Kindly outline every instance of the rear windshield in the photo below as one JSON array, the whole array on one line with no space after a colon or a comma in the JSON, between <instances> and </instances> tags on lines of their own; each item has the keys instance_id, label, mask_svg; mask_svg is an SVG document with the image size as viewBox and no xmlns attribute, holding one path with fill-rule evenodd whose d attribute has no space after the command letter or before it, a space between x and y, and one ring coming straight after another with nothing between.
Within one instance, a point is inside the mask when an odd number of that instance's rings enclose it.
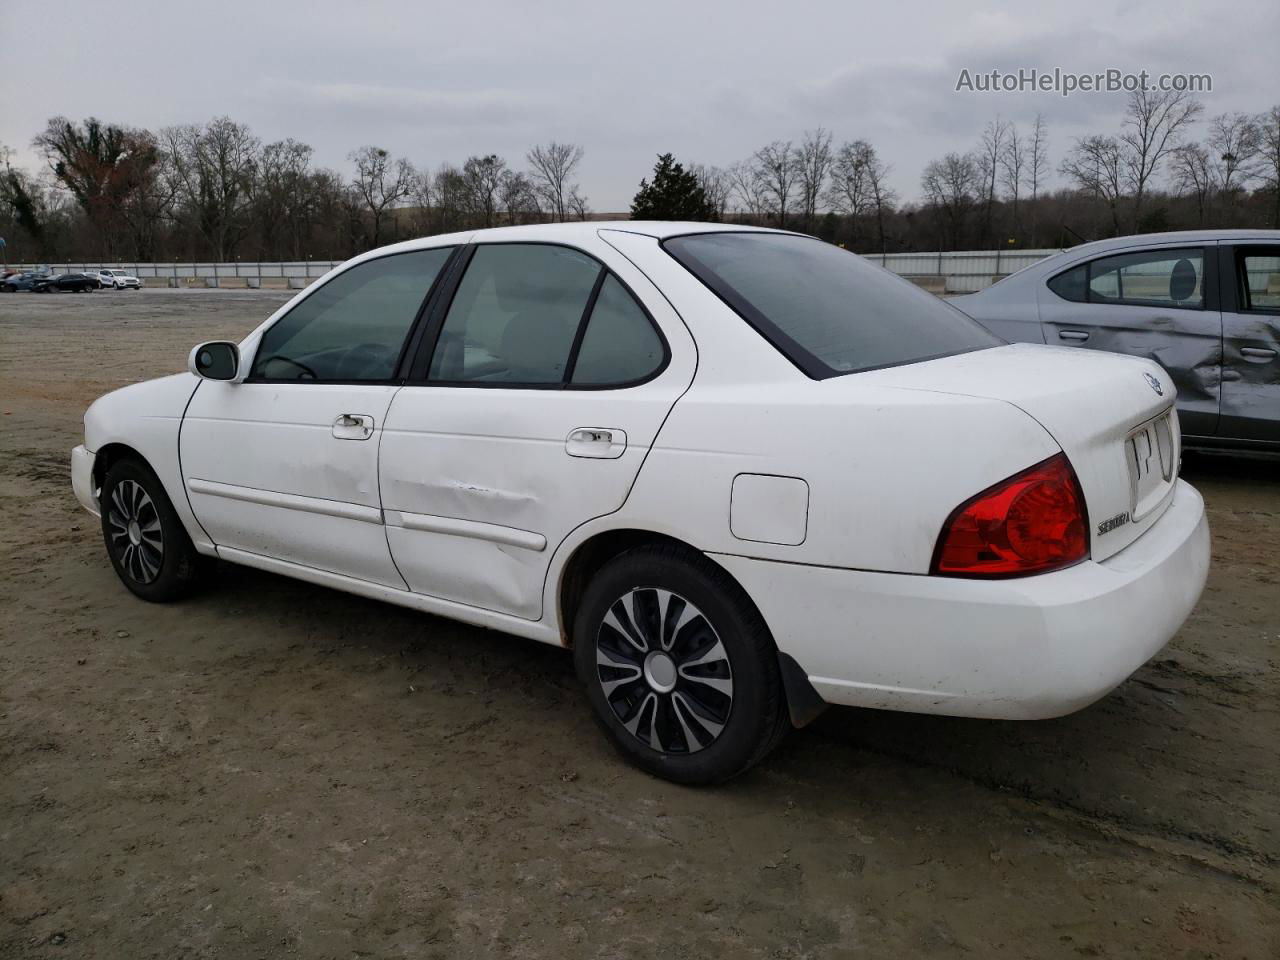
<instances>
[{"instance_id":1,"label":"rear windshield","mask_svg":"<svg viewBox=\"0 0 1280 960\"><path fill-rule=\"evenodd\" d=\"M996 346L1005 342L937 297L837 246L799 235L746 232L691 234L666 240L663 247L711 289L805 373L820 378L926 360Z\"/></svg>"}]
</instances>

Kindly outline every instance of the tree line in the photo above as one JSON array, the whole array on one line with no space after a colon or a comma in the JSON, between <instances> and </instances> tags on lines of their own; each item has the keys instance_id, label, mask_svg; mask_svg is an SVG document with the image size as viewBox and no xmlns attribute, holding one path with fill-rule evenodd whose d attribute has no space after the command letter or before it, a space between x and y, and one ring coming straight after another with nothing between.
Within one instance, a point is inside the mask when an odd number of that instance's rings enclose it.
<instances>
[{"instance_id":1,"label":"tree line","mask_svg":"<svg viewBox=\"0 0 1280 960\"><path fill-rule=\"evenodd\" d=\"M823 127L791 140L775 140L728 166L681 162L664 152L632 201L632 217L753 223L806 231L862 252L1057 247L1116 234L1196 227L1280 227L1280 104L1258 114L1224 113L1205 120L1202 102L1182 92L1133 92L1118 130L1077 138L1054 159L1049 127L1041 115L1024 127L997 117L986 125L972 148L929 160L922 168L919 197L905 200L889 184L891 168L867 139L838 140ZM463 229L588 218L593 214L577 180L585 149L581 145L553 142L532 146L518 164L490 152L428 170L377 145L351 151L349 175L315 165L313 148L292 138L266 143L229 117L153 131L89 119L79 122L55 116L32 142L45 164L34 172L13 165L11 152L0 145L0 235L9 239L10 260L337 260L395 240Z\"/></svg>"}]
</instances>

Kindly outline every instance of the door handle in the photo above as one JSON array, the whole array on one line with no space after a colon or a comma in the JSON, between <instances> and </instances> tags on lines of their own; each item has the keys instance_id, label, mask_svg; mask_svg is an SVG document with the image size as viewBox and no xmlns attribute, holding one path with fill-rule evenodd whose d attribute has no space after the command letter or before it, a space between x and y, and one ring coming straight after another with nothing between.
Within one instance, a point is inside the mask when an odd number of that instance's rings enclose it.
<instances>
[{"instance_id":1,"label":"door handle","mask_svg":"<svg viewBox=\"0 0 1280 960\"><path fill-rule=\"evenodd\" d=\"M1084 331L1072 330L1059 330L1058 335L1060 339L1069 341L1082 342L1089 340L1089 333Z\"/></svg>"},{"instance_id":2,"label":"door handle","mask_svg":"<svg viewBox=\"0 0 1280 960\"><path fill-rule=\"evenodd\" d=\"M1242 347L1241 354L1247 359L1252 362L1265 362L1276 358L1277 354L1276 350L1264 348Z\"/></svg>"},{"instance_id":3,"label":"door handle","mask_svg":"<svg viewBox=\"0 0 1280 960\"><path fill-rule=\"evenodd\" d=\"M374 420L370 415L343 414L338 416L332 426L332 434L336 439L357 440L365 440L372 436L374 429Z\"/></svg>"},{"instance_id":4,"label":"door handle","mask_svg":"<svg viewBox=\"0 0 1280 960\"><path fill-rule=\"evenodd\" d=\"M570 432L566 440L566 451L570 456L590 458L617 459L626 450L626 435L624 431L614 428L577 428Z\"/></svg>"}]
</instances>

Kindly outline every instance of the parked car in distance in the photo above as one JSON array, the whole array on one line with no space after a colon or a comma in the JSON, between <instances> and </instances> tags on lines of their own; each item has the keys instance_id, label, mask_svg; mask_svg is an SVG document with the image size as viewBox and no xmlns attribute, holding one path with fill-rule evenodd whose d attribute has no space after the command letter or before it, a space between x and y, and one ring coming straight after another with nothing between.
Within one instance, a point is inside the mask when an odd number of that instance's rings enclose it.
<instances>
[{"instance_id":1,"label":"parked car in distance","mask_svg":"<svg viewBox=\"0 0 1280 960\"><path fill-rule=\"evenodd\" d=\"M36 292L46 293L65 292L87 292L97 288L97 282L82 273L68 273L56 276L44 277L36 281L32 289Z\"/></svg>"},{"instance_id":2,"label":"parked car in distance","mask_svg":"<svg viewBox=\"0 0 1280 960\"><path fill-rule=\"evenodd\" d=\"M49 277L49 273L35 272L14 273L4 279L3 284L3 291L8 292L33 291L36 285Z\"/></svg>"},{"instance_id":3,"label":"parked car in distance","mask_svg":"<svg viewBox=\"0 0 1280 960\"><path fill-rule=\"evenodd\" d=\"M119 269L104 269L96 271L102 286L117 289L141 289L142 283L137 277Z\"/></svg>"},{"instance_id":4,"label":"parked car in distance","mask_svg":"<svg viewBox=\"0 0 1280 960\"><path fill-rule=\"evenodd\" d=\"M572 649L591 709L616 748L644 770L683 783L720 781L745 770L828 703L964 716L1029 719L1070 713L1103 696L1162 648L1195 606L1208 573L1209 537L1201 496L1178 477L1179 433L1170 377L1150 360L1003 341L934 296L842 249L799 234L725 225L630 222L524 226L438 236L382 248L353 259L285 304L240 343L213 341L194 347L185 373L124 387L97 400L85 414L85 440L70 455L74 494L101 522L107 556L126 587L147 601L173 600L205 581L213 557Z\"/></svg>"},{"instance_id":5,"label":"parked car in distance","mask_svg":"<svg viewBox=\"0 0 1280 960\"><path fill-rule=\"evenodd\" d=\"M97 272L91 272L93 271L81 274L90 281L90 288L94 290L102 289L102 282Z\"/></svg>"},{"instance_id":6,"label":"parked car in distance","mask_svg":"<svg viewBox=\"0 0 1280 960\"><path fill-rule=\"evenodd\" d=\"M948 301L1005 339L1130 354L1155 360L1168 371L1176 388L1179 415L1186 446L1280 455L1280 231L1198 231L1129 236L1080 245L1026 268L977 293Z\"/></svg>"}]
</instances>

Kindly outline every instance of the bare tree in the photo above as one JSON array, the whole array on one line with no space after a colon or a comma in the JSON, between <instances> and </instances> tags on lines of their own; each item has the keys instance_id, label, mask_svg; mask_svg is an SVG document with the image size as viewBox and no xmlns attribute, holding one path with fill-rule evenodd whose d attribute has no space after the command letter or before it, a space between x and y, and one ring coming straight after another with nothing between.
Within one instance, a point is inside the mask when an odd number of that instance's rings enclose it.
<instances>
[{"instance_id":1,"label":"bare tree","mask_svg":"<svg viewBox=\"0 0 1280 960\"><path fill-rule=\"evenodd\" d=\"M983 186L977 162L972 154L949 153L940 160L931 161L925 168L921 184L928 201L933 207L940 223L943 248L955 248L962 242L966 218Z\"/></svg>"},{"instance_id":2,"label":"bare tree","mask_svg":"<svg viewBox=\"0 0 1280 960\"><path fill-rule=\"evenodd\" d=\"M591 212L587 199L581 194L577 185L574 185L571 189L567 202L567 206L573 217L580 221L586 221Z\"/></svg>"},{"instance_id":3,"label":"bare tree","mask_svg":"<svg viewBox=\"0 0 1280 960\"><path fill-rule=\"evenodd\" d=\"M1208 149L1197 143L1188 143L1178 147L1170 154L1175 188L1183 195L1192 197L1196 203L1199 225L1204 226L1206 205L1213 185L1213 165Z\"/></svg>"},{"instance_id":4,"label":"bare tree","mask_svg":"<svg viewBox=\"0 0 1280 960\"><path fill-rule=\"evenodd\" d=\"M202 126L192 125L166 128L161 134L170 159L169 169L178 203L175 207L178 217L202 236L215 260L226 261L234 255L235 249L248 226L254 183L258 166L259 142L246 127L223 115Z\"/></svg>"},{"instance_id":5,"label":"bare tree","mask_svg":"<svg viewBox=\"0 0 1280 960\"><path fill-rule=\"evenodd\" d=\"M530 177L524 173L507 170L503 172L498 191L499 206L504 211L509 224L514 225L527 218L537 219L540 212L537 192Z\"/></svg>"},{"instance_id":6,"label":"bare tree","mask_svg":"<svg viewBox=\"0 0 1280 960\"><path fill-rule=\"evenodd\" d=\"M437 228L442 232L448 232L462 228L467 207L465 182L461 171L449 164L442 164L433 177L433 193L435 201L437 217Z\"/></svg>"},{"instance_id":7,"label":"bare tree","mask_svg":"<svg viewBox=\"0 0 1280 960\"><path fill-rule=\"evenodd\" d=\"M348 158L356 166L356 173L351 185L358 195L371 222L370 247L381 246L383 230L393 209L412 195L417 172L407 158L393 159L388 151L379 147L368 145L351 153Z\"/></svg>"},{"instance_id":8,"label":"bare tree","mask_svg":"<svg viewBox=\"0 0 1280 960\"><path fill-rule=\"evenodd\" d=\"M800 197L802 214L806 227L811 226L816 214L818 202L822 195L832 163L832 134L819 126L816 130L805 132L800 145L796 150L794 158L800 185Z\"/></svg>"},{"instance_id":9,"label":"bare tree","mask_svg":"<svg viewBox=\"0 0 1280 960\"><path fill-rule=\"evenodd\" d=\"M1049 173L1049 167L1047 151L1048 143L1048 130L1042 114L1037 113L1028 145L1028 182L1032 202L1036 201Z\"/></svg>"},{"instance_id":10,"label":"bare tree","mask_svg":"<svg viewBox=\"0 0 1280 960\"><path fill-rule=\"evenodd\" d=\"M1027 141L1019 132L1015 124L1011 122L1008 126L1008 134L1005 147L1000 157L1001 181L1011 202L1013 229L1015 236L1020 230L1020 210L1019 205L1022 187L1026 178L1028 159Z\"/></svg>"},{"instance_id":11,"label":"bare tree","mask_svg":"<svg viewBox=\"0 0 1280 960\"><path fill-rule=\"evenodd\" d=\"M1229 201L1233 191L1242 188L1257 176L1257 164L1262 147L1262 135L1256 118L1243 113L1226 113L1214 117L1209 123L1208 146L1211 153L1218 190Z\"/></svg>"},{"instance_id":12,"label":"bare tree","mask_svg":"<svg viewBox=\"0 0 1280 960\"><path fill-rule=\"evenodd\" d=\"M309 214L308 208L311 198L307 189L313 148L290 138L266 145L260 155L258 176L256 180L254 210L261 235L264 257L280 258L285 251L296 260L302 258L302 233Z\"/></svg>"},{"instance_id":13,"label":"bare tree","mask_svg":"<svg viewBox=\"0 0 1280 960\"><path fill-rule=\"evenodd\" d=\"M887 252L886 233L886 218L892 211L897 201L896 192L886 183L892 168L880 158L874 148L867 144L867 161L866 166L870 200L876 219L879 251L883 254Z\"/></svg>"},{"instance_id":14,"label":"bare tree","mask_svg":"<svg viewBox=\"0 0 1280 960\"><path fill-rule=\"evenodd\" d=\"M733 190L733 179L728 171L717 166L700 164L695 164L690 169L716 213L716 220L725 221L728 206Z\"/></svg>"},{"instance_id":15,"label":"bare tree","mask_svg":"<svg viewBox=\"0 0 1280 960\"><path fill-rule=\"evenodd\" d=\"M1122 143L1114 137L1096 135L1080 139L1061 165L1061 173L1073 181L1079 189L1104 202L1110 211L1114 236L1120 234L1119 204L1124 192L1126 163Z\"/></svg>"},{"instance_id":16,"label":"bare tree","mask_svg":"<svg viewBox=\"0 0 1280 960\"><path fill-rule=\"evenodd\" d=\"M531 168L532 179L546 199L547 205L558 222L565 222L572 205L570 201L577 187L570 181L584 153L583 147L572 144L561 144L554 141L546 145L535 145L528 153L526 159Z\"/></svg>"},{"instance_id":17,"label":"bare tree","mask_svg":"<svg viewBox=\"0 0 1280 960\"><path fill-rule=\"evenodd\" d=\"M1280 230L1280 103L1257 117L1257 122L1261 147L1260 154L1260 174L1264 187L1272 193L1274 199L1273 214L1273 227Z\"/></svg>"},{"instance_id":18,"label":"bare tree","mask_svg":"<svg viewBox=\"0 0 1280 960\"><path fill-rule=\"evenodd\" d=\"M826 201L830 208L847 216L850 232L850 241L855 247L858 241L860 220L872 204L871 172L870 168L875 158L875 150L865 139L844 143L835 153Z\"/></svg>"},{"instance_id":19,"label":"bare tree","mask_svg":"<svg viewBox=\"0 0 1280 960\"><path fill-rule=\"evenodd\" d=\"M498 207L498 196L507 167L504 160L495 155L491 154L483 157L471 156L464 163L462 175L465 186L468 207L484 228L493 227Z\"/></svg>"},{"instance_id":20,"label":"bare tree","mask_svg":"<svg viewBox=\"0 0 1280 960\"><path fill-rule=\"evenodd\" d=\"M992 234L997 182L999 177L1001 160L1005 151L1008 132L1008 124L998 118L988 123L984 129L975 158L981 183L982 199L982 210L979 243L985 246Z\"/></svg>"},{"instance_id":21,"label":"bare tree","mask_svg":"<svg viewBox=\"0 0 1280 960\"><path fill-rule=\"evenodd\" d=\"M1179 144L1185 128L1194 122L1203 109L1203 105L1183 91L1150 91L1139 88L1130 94L1123 130L1118 141L1125 184L1133 196L1133 231L1139 230L1143 205L1151 183L1166 155Z\"/></svg>"},{"instance_id":22,"label":"bare tree","mask_svg":"<svg viewBox=\"0 0 1280 960\"><path fill-rule=\"evenodd\" d=\"M731 193L738 198L743 212L753 219L759 219L764 217L767 207L766 187L758 169L752 160L737 162L728 168L727 173L731 186Z\"/></svg>"},{"instance_id":23,"label":"bare tree","mask_svg":"<svg viewBox=\"0 0 1280 960\"><path fill-rule=\"evenodd\" d=\"M772 213L776 215L779 227L785 225L787 213L790 207L798 173L791 141L774 141L756 151L753 157L754 164Z\"/></svg>"}]
</instances>

